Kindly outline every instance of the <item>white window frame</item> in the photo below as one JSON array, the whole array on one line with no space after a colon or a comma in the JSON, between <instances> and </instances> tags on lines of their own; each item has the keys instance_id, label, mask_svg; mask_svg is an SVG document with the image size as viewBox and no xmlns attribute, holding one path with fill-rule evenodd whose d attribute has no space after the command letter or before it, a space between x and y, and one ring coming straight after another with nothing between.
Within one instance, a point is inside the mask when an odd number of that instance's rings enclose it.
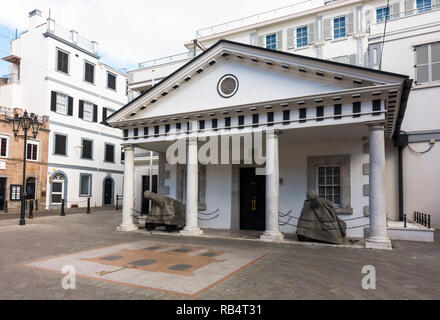
<instances>
[{"instance_id":1,"label":"white window frame","mask_svg":"<svg viewBox=\"0 0 440 320\"><path fill-rule=\"evenodd\" d=\"M93 121L93 117L94 107L93 103L87 102L88 101L83 101L83 120L92 121ZM87 114L91 113L90 114L90 118L86 117L86 106L90 106L90 111L87 111Z\"/></svg>"},{"instance_id":2,"label":"white window frame","mask_svg":"<svg viewBox=\"0 0 440 320\"><path fill-rule=\"evenodd\" d=\"M415 51L414 58L415 78L417 83L427 83L440 81L440 79L433 80L432 78L433 64L440 64L440 61L432 62L432 45L435 44L440 45L440 41L418 45L414 47L414 53ZM417 47L421 47L426 45L428 49L427 52L428 53L427 62L422 64L417 64ZM418 76L417 67L420 66L427 66L428 76L428 80L423 82L418 79L417 74Z\"/></svg>"},{"instance_id":3,"label":"white window frame","mask_svg":"<svg viewBox=\"0 0 440 320\"><path fill-rule=\"evenodd\" d=\"M29 140L27 141L26 152L26 161L38 162L39 160L39 155L40 147L39 149L40 144L39 141ZM36 145L37 147L36 155L36 159L30 159L28 158L28 154L27 149L28 151L28 145ZM32 152L33 154L33 150L32 148ZM32 153L31 156L33 155Z\"/></svg>"},{"instance_id":4,"label":"white window frame","mask_svg":"<svg viewBox=\"0 0 440 320\"><path fill-rule=\"evenodd\" d=\"M387 21L391 20L391 11L392 9L390 4L389 6L383 5L385 6L377 7L375 10L376 15L375 19L376 23L380 23L385 21L387 20ZM379 21L377 17L378 11L379 10L381 10L387 8L388 6L388 20L387 18L386 20L386 16L387 15L383 16Z\"/></svg>"},{"instance_id":5,"label":"white window frame","mask_svg":"<svg viewBox=\"0 0 440 320\"><path fill-rule=\"evenodd\" d=\"M117 91L117 74L113 73L109 71L106 72L107 78L107 83L106 85L107 89L114 91ZM109 75L113 75L115 78L115 88L110 88L108 84L109 84L108 77Z\"/></svg>"},{"instance_id":6,"label":"white window frame","mask_svg":"<svg viewBox=\"0 0 440 320\"><path fill-rule=\"evenodd\" d=\"M327 199L327 192L325 192L325 196L320 195L319 190L320 187L326 188L329 187L339 187L340 190L339 195L339 203L335 203L334 200L335 194L333 189L331 196L332 199L329 201L332 201L336 207L341 207L343 202L342 195L342 179L341 170L342 170L340 165L333 165L329 164L331 165L318 165L316 168L316 188L317 193L319 196ZM326 177L327 179L327 174L324 175L325 181L324 185L320 185L319 182L319 168L330 168L328 167L335 168L339 168L339 184L327 184Z\"/></svg>"},{"instance_id":7,"label":"white window frame","mask_svg":"<svg viewBox=\"0 0 440 320\"><path fill-rule=\"evenodd\" d=\"M85 60L84 61L84 76L83 80L88 83L91 84L95 84L96 76L96 64L93 63L89 61ZM93 67L93 82L86 80L86 64L92 65Z\"/></svg>"},{"instance_id":8,"label":"white window frame","mask_svg":"<svg viewBox=\"0 0 440 320\"><path fill-rule=\"evenodd\" d=\"M415 7L417 11L417 13L422 13L431 11L433 9L433 5L435 6L435 3L433 4L433 0L430 0L430 5L428 6L423 6L420 10L417 5L418 0L415 0ZM424 2L427 0L421 0Z\"/></svg>"},{"instance_id":9,"label":"white window frame","mask_svg":"<svg viewBox=\"0 0 440 320\"><path fill-rule=\"evenodd\" d=\"M68 113L69 101L69 96L65 94L58 92L56 92L56 112L62 114L67 115ZM63 113L59 107L59 106L63 106L64 104L65 108L64 112ZM65 103L60 103L63 99Z\"/></svg>"},{"instance_id":10,"label":"white window frame","mask_svg":"<svg viewBox=\"0 0 440 320\"><path fill-rule=\"evenodd\" d=\"M277 48L277 34L276 32L272 32L272 33L265 34L265 48L273 50L276 50ZM271 45L275 45L275 48L273 49L268 47L267 41L267 37L269 37L270 36L275 36L275 40L273 44L272 42Z\"/></svg>"},{"instance_id":11,"label":"white window frame","mask_svg":"<svg viewBox=\"0 0 440 320\"><path fill-rule=\"evenodd\" d=\"M333 17L332 20L332 27L333 39L336 40L346 39L347 37L347 15L339 15L341 16ZM341 18L344 17L345 21L344 30L345 28L345 35L337 38L335 36L335 19L339 19Z\"/></svg>"},{"instance_id":12,"label":"white window frame","mask_svg":"<svg viewBox=\"0 0 440 320\"><path fill-rule=\"evenodd\" d=\"M8 158L9 154L9 137L4 135L0 135L0 158ZM6 139L6 153L5 155L1 155L1 139Z\"/></svg>"},{"instance_id":13,"label":"white window frame","mask_svg":"<svg viewBox=\"0 0 440 320\"><path fill-rule=\"evenodd\" d=\"M55 66L55 70L64 74L69 75L70 73L70 52L67 51L60 48L56 47L56 57ZM61 70L58 69L58 56L59 52L63 52L63 53L67 54L68 58L67 68L67 72L65 72Z\"/></svg>"},{"instance_id":14,"label":"white window frame","mask_svg":"<svg viewBox=\"0 0 440 320\"><path fill-rule=\"evenodd\" d=\"M79 190L79 196L82 197L91 197L92 191L92 175L87 173L80 173ZM86 194L81 193L82 179L84 177L88 177L88 193Z\"/></svg>"},{"instance_id":15,"label":"white window frame","mask_svg":"<svg viewBox=\"0 0 440 320\"><path fill-rule=\"evenodd\" d=\"M308 25L303 25L295 28L295 47L299 49L300 48L305 48L309 47L309 29ZM307 39L306 45L299 46L298 43L298 39L299 39L298 35L297 30L301 28L306 28L306 37L305 35L306 41ZM303 38L305 37L301 37L301 39Z\"/></svg>"}]
</instances>

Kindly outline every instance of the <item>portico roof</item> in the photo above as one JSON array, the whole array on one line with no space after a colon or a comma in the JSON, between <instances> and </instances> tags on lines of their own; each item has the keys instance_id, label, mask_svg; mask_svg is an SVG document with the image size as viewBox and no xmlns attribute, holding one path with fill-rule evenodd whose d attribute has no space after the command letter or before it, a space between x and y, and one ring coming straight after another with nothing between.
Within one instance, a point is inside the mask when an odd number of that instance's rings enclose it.
<instances>
[{"instance_id":1,"label":"portico roof","mask_svg":"<svg viewBox=\"0 0 440 320\"><path fill-rule=\"evenodd\" d=\"M389 138L400 129L412 80L403 75L350 65L253 46L225 40L221 40L201 54L165 78L157 85L130 102L105 120L112 126L120 128L131 127L140 123L168 123L209 118L214 115L239 114L252 114L257 110L268 111L278 111L336 104L350 104L355 101L371 101L375 99L386 101L385 116L387 138ZM239 73L240 93L232 97L220 97L212 88L217 73ZM211 82L209 87L203 83Z\"/></svg>"}]
</instances>

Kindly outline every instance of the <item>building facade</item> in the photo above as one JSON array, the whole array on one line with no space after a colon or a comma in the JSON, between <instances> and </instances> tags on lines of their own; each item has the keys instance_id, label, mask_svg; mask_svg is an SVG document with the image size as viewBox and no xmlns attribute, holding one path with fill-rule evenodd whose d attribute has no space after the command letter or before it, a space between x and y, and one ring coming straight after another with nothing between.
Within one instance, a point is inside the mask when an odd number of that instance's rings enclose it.
<instances>
[{"instance_id":1,"label":"building facade","mask_svg":"<svg viewBox=\"0 0 440 320\"><path fill-rule=\"evenodd\" d=\"M8 119L17 114L21 116L24 110L0 107L0 212L19 212L21 205L24 141L23 137L15 137ZM26 152L26 172L25 183L26 199L38 201L39 204L44 205L46 201L47 193L47 180L46 176L48 169L47 161L48 159L49 137L50 133L49 126L49 117L43 116L38 118L42 125L37 137L33 137L31 133L28 137ZM24 134L20 130L19 135Z\"/></svg>"},{"instance_id":2,"label":"building facade","mask_svg":"<svg viewBox=\"0 0 440 320\"><path fill-rule=\"evenodd\" d=\"M440 158L439 149L436 144L439 139L440 126L437 120L439 114L435 97L440 95L439 55L440 41L440 0L397 0L387 1L381 0L363 1L357 0L317 1L305 1L294 5L257 15L198 30L195 39L184 43L188 52L141 63L139 68L128 73L130 100L135 98L187 63L193 58L222 39L229 40L275 50L407 75L415 80L412 86L401 130L396 132L392 142L388 142L387 180L391 186L397 180L396 206L387 212L390 220L402 220L405 213L411 219L414 210L432 215L432 226L440 226L440 202L434 190L440 177L440 170L436 164ZM369 208L366 204L363 209L367 215ZM368 180L364 183L368 189Z\"/></svg>"},{"instance_id":3,"label":"building facade","mask_svg":"<svg viewBox=\"0 0 440 320\"><path fill-rule=\"evenodd\" d=\"M91 199L91 206L113 205L117 194L122 195L123 167L122 161L121 132L106 125L104 120L127 102L126 89L126 75L100 62L97 42L87 40L73 30L67 30L52 19L43 19L39 10L34 10L29 15L29 28L11 43L11 55L2 59L10 62L10 80L6 85L0 86L1 98L2 103L12 106L23 106L29 111L38 114L48 114L51 119L46 177L48 186L46 201L46 208L59 206L64 198L67 207L87 205L87 198Z\"/></svg>"}]
</instances>

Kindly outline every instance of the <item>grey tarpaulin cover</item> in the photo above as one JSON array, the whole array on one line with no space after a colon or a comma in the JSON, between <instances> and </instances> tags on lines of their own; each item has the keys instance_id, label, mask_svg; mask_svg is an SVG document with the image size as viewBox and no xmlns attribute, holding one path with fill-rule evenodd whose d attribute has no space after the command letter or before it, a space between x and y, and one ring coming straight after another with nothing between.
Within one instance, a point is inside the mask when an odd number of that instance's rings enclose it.
<instances>
[{"instance_id":1,"label":"grey tarpaulin cover","mask_svg":"<svg viewBox=\"0 0 440 320\"><path fill-rule=\"evenodd\" d=\"M315 240L337 244L341 244L344 243L346 234L346 223L338 218L333 203L327 199L319 198L314 190L310 190L307 194L307 199L304 203L300 218L297 225L297 234L304 237Z\"/></svg>"},{"instance_id":2,"label":"grey tarpaulin cover","mask_svg":"<svg viewBox=\"0 0 440 320\"><path fill-rule=\"evenodd\" d=\"M146 221L148 223L160 224L169 225L185 225L185 216L186 206L180 202L176 200L166 196L162 196L147 190L144 193L144 198L151 200L152 202L151 210L147 216Z\"/></svg>"}]
</instances>

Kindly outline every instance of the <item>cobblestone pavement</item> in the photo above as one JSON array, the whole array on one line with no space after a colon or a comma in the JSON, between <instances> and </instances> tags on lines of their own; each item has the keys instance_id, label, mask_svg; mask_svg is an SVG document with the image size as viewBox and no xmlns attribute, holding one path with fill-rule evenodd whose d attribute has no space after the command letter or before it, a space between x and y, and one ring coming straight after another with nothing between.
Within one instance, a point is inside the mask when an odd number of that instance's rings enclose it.
<instances>
[{"instance_id":1,"label":"cobblestone pavement","mask_svg":"<svg viewBox=\"0 0 440 320\"><path fill-rule=\"evenodd\" d=\"M243 250L260 250L271 253L199 295L196 299L393 299L440 299L440 249L437 231L435 243L425 243L393 241L394 251L379 251L351 248L341 248L317 245L285 244L277 244L223 239L193 238L159 235L152 235L140 232L126 233L115 231L121 219L121 212L109 211L95 212L90 215L78 214L63 217L55 216L29 220L25 227L14 224L0 224L0 241L1 245L0 266L0 299L194 299L151 289L141 288L77 277L76 290L62 290L61 283L64 274L27 268L23 264L51 257L144 240L165 242L178 245L189 245L218 246ZM361 272L363 265L372 265L376 268L377 278L376 290L362 290L361 281L364 276Z\"/></svg>"}]
</instances>

